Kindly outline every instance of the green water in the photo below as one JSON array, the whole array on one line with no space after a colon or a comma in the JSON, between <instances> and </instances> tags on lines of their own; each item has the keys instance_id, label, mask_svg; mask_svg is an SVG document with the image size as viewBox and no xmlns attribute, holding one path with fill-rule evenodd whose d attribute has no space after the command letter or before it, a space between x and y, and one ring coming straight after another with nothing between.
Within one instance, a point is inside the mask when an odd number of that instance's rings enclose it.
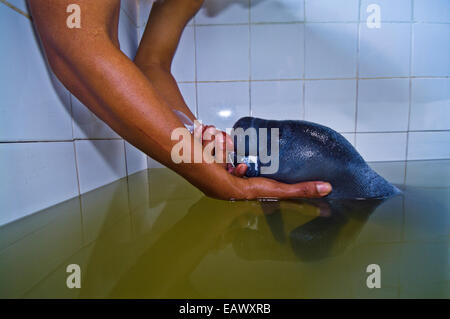
<instances>
[{"instance_id":1,"label":"green water","mask_svg":"<svg viewBox=\"0 0 450 319\"><path fill-rule=\"evenodd\" d=\"M450 161L411 162L375 163L374 168L404 190L403 194L381 203L372 201L356 202L299 201L266 202L228 202L209 199L179 177L165 169L153 169L139 173L37 213L0 228L0 298L109 298L113 297L156 298L407 298L425 297L449 298ZM81 288L68 289L66 266L77 263L81 270ZM366 267L372 263L380 266L381 288L368 289Z\"/></svg>"}]
</instances>

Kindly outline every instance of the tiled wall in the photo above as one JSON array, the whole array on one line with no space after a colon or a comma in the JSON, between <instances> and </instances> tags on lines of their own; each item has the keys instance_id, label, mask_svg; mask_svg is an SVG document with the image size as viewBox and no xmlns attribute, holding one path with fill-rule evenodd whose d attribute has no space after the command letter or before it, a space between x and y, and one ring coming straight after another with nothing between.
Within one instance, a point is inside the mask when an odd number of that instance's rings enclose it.
<instances>
[{"instance_id":1,"label":"tiled wall","mask_svg":"<svg viewBox=\"0 0 450 319\"><path fill-rule=\"evenodd\" d=\"M30 19L25 16L28 12L25 0L8 0L8 2L23 12L22 14L0 2L0 37L2 44L0 56L0 225L6 223L109 183L125 176L147 168L146 156L121 138L66 90L50 72L43 57ZM119 32L121 48L130 58L134 57L138 41L138 10L137 1L127 0L122 2Z\"/></svg>"},{"instance_id":2,"label":"tiled wall","mask_svg":"<svg viewBox=\"0 0 450 319\"><path fill-rule=\"evenodd\" d=\"M220 128L230 127L239 117L249 115L278 119L305 119L325 124L344 134L368 161L391 161L450 158L450 92L449 88L450 58L450 0L206 0L204 6L184 31L173 65L173 72L188 105L203 122L214 124ZM124 141L68 92L50 73L45 63L29 19L0 2L0 38L3 42L0 61L0 225L90 190L137 171L157 164L151 160L146 164L146 156ZM120 23L120 40L122 49L131 58L134 54L151 6L152 0L122 0ZM370 29L366 27L367 5L380 4L382 23L380 29ZM7 0L26 13L25 0Z\"/></svg>"},{"instance_id":3,"label":"tiled wall","mask_svg":"<svg viewBox=\"0 0 450 319\"><path fill-rule=\"evenodd\" d=\"M450 158L450 1L446 0L205 0L205 4L184 32L182 44L177 53L174 72L190 107L204 123L211 123L221 128L229 127L241 116L250 115L275 119L303 119L325 124L344 134L368 161L394 161ZM381 29L368 29L366 22L369 15L366 10L370 4L378 4L381 9ZM142 1L141 12L144 17L150 6ZM140 26L141 34L145 21L142 20Z\"/></svg>"}]
</instances>

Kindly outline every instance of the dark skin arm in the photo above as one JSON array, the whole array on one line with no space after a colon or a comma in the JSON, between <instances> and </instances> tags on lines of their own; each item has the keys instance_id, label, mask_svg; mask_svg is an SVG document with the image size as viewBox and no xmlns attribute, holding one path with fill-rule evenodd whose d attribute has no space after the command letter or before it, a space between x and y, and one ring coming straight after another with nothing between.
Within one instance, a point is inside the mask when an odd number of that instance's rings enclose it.
<instances>
[{"instance_id":1,"label":"dark skin arm","mask_svg":"<svg viewBox=\"0 0 450 319\"><path fill-rule=\"evenodd\" d=\"M171 139L172 130L184 126L172 111L172 104L185 109L185 104L180 95L174 94L176 83L168 77L144 74L138 66L121 52L118 46L117 32L120 0L34 0L29 2L32 16L52 70L69 91L121 136L145 153L178 173L209 196L222 199L288 198L293 197L321 197L330 191L329 183L309 182L289 185L263 178L240 178L228 173L219 163L185 163L175 164L171 158L171 149L178 142ZM66 9L68 5L75 3L81 7L82 29L69 29L66 25L67 16ZM319 192L318 185L324 185L324 192ZM168 100L168 96L175 96L176 101ZM192 143L200 143L194 139Z\"/></svg>"}]
</instances>

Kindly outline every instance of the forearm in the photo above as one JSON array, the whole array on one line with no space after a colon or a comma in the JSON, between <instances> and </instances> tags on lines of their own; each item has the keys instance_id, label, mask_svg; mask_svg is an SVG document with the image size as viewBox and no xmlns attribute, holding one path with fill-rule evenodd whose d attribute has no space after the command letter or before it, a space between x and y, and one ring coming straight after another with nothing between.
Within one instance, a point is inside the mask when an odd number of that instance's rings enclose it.
<instances>
[{"instance_id":1,"label":"forearm","mask_svg":"<svg viewBox=\"0 0 450 319\"><path fill-rule=\"evenodd\" d=\"M154 86L136 66L110 42L97 40L90 43L85 43L86 47L82 55L69 53L62 58L54 53L49 54L49 59L55 72L68 89L120 135L144 152L168 167L174 170L201 189L211 191L214 196L217 186L212 182L229 175L217 164L195 163L185 163L175 164L171 158L171 150L176 141L171 141L171 133L175 129L183 126L166 101L157 92Z\"/></svg>"},{"instance_id":2,"label":"forearm","mask_svg":"<svg viewBox=\"0 0 450 319\"><path fill-rule=\"evenodd\" d=\"M195 120L195 116L186 104L175 80L171 73L171 67L174 56L185 26L200 8L204 0L166 0L154 3L143 35L135 58L135 63L157 89L161 95L172 108L180 111L186 114L191 120Z\"/></svg>"},{"instance_id":3,"label":"forearm","mask_svg":"<svg viewBox=\"0 0 450 319\"><path fill-rule=\"evenodd\" d=\"M165 101L171 108L182 112L188 116L193 121L197 118L186 103L182 95L175 79L168 68L158 63L146 63L137 55L135 62L140 69L142 71ZM192 104L190 107L194 107Z\"/></svg>"}]
</instances>

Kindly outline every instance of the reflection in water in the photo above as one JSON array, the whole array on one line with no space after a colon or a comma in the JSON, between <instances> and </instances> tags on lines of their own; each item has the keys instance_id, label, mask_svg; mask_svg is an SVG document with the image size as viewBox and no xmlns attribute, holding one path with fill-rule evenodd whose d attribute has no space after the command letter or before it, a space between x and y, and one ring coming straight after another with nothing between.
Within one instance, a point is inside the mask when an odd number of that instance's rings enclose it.
<instances>
[{"instance_id":1,"label":"reflection in water","mask_svg":"<svg viewBox=\"0 0 450 319\"><path fill-rule=\"evenodd\" d=\"M274 202L231 202L214 200L203 196L198 190L168 170L156 169L131 176L6 226L0 228L0 297L46 298L51 297L70 298L129 297L152 298L230 298L377 297L391 298L406 297L449 297L448 281L449 189L446 185L420 187L404 186L404 194L384 201L375 200L353 201L297 200ZM382 289L371 290L366 287L366 266L379 263L382 271ZM66 266L74 263L80 265L82 273L82 289L68 289L66 285Z\"/></svg>"},{"instance_id":2,"label":"reflection in water","mask_svg":"<svg viewBox=\"0 0 450 319\"><path fill-rule=\"evenodd\" d=\"M305 201L292 202L286 207L280 202L268 202L254 203L217 201L203 196L187 210L187 214L149 246L127 272L123 274L111 292L110 297L132 297L143 296L147 297L198 296L188 281L190 276L207 254L224 246L231 242L238 256L244 259L299 260L314 260L341 253L352 241L362 228L367 217L380 202L357 201L323 202L312 203ZM173 208L169 206L161 215L170 214ZM284 216L288 214L298 216Z\"/></svg>"},{"instance_id":3,"label":"reflection in water","mask_svg":"<svg viewBox=\"0 0 450 319\"><path fill-rule=\"evenodd\" d=\"M245 259L295 260L294 255L299 259L305 261L313 261L337 255L343 252L352 242L360 232L370 214L384 200L343 200L325 201L321 200L311 201L290 201L298 204L295 213L300 215L316 208L318 212L318 216L306 222L302 221L294 222L289 220L290 224L284 225L285 214L281 208L281 202L262 202L261 205L265 215L257 218L265 218L268 227L262 227L258 229L244 228L240 229L233 242L233 247L238 255ZM293 228L292 230L287 231L285 226Z\"/></svg>"}]
</instances>

